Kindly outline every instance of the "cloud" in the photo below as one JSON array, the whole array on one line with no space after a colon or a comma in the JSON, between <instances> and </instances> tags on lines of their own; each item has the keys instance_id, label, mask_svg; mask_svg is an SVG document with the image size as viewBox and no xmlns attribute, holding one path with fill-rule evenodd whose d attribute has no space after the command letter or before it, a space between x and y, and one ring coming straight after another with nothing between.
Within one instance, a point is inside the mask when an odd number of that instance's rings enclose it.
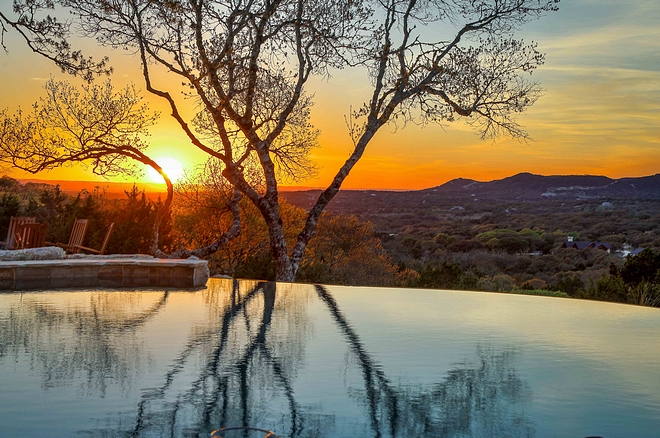
<instances>
[{"instance_id":1,"label":"cloud","mask_svg":"<svg viewBox=\"0 0 660 438\"><path fill-rule=\"evenodd\" d=\"M586 49L598 48L609 49L608 52L612 54L611 46L617 44L629 46L630 45L651 49L660 46L660 41L658 38L660 31L656 26L643 26L627 24L617 24L569 35L563 35L548 41L544 41L543 48L552 51L558 51L560 50L582 52Z\"/></svg>"}]
</instances>

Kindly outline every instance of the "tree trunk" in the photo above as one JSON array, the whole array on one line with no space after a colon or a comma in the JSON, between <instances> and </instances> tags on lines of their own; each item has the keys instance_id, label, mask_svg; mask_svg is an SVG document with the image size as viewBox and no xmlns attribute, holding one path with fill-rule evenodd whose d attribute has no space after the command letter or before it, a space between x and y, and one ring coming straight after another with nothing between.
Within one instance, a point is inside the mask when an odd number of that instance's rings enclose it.
<instances>
[{"instance_id":1,"label":"tree trunk","mask_svg":"<svg viewBox=\"0 0 660 438\"><path fill-rule=\"evenodd\" d=\"M283 226L281 218L279 214L279 209L275 208L274 211L269 211L267 215L262 213L268 227L271 253L275 264L276 272L275 281L294 282L295 280L296 272L289 256L287 249L287 244L285 239Z\"/></svg>"}]
</instances>

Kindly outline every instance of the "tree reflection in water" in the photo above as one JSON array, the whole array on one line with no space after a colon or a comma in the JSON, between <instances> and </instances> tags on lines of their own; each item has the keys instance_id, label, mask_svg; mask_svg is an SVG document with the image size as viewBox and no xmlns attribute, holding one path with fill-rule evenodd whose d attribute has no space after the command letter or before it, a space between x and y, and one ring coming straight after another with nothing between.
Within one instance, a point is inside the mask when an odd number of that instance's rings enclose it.
<instances>
[{"instance_id":1,"label":"tree reflection in water","mask_svg":"<svg viewBox=\"0 0 660 438\"><path fill-rule=\"evenodd\" d=\"M66 301L66 306L56 306L42 299L40 294L22 294L18 305L9 309L8 317L0 322L0 359L6 356L15 358L24 350L29 356L30 365L40 369L44 389L69 384L73 379L80 385L79 392L83 395L99 394L103 398L110 382L128 388L131 384L131 371L140 367L142 345L138 345L133 335L135 331L146 324L165 307L168 300L169 291L143 293L92 292L82 301ZM66 297L67 291L60 295Z\"/></svg>"},{"instance_id":2,"label":"tree reflection in water","mask_svg":"<svg viewBox=\"0 0 660 438\"><path fill-rule=\"evenodd\" d=\"M347 349L354 358L364 385L359 391L348 387L348 395L365 407L365 422L373 437L532 436L535 432L523 409L531 396L529 386L518 377L515 367L516 353L511 350L500 351L491 346L477 348L478 362L456 365L443 381L430 385L394 385L382 365L375 360L328 290L316 285L311 295L309 286L233 281L230 287L228 282L211 282L204 294L207 318L195 324L185 344L160 378L158 386L142 389L132 426L110 414L105 427L83 432L92 436L208 436L217 428L235 426L262 426L289 437L350 436L349 425L341 425L342 419L296 400L295 381L305 362L305 349L313 331L307 305L316 296L322 302L342 336ZM133 332L154 318L168 304L168 291L147 305L142 303L131 311L114 309L108 303L123 293L92 295L92 306L59 309L37 302L21 303L20 308L11 310L5 327L0 327L0 360L22 348L31 353L31 364L40 364L45 385L81 370L88 372L86 391L104 395L106 378L130 384L130 366L136 366L145 346L131 342ZM78 347L62 349L54 339L58 331L64 330L79 333Z\"/></svg>"},{"instance_id":3,"label":"tree reflection in water","mask_svg":"<svg viewBox=\"0 0 660 438\"><path fill-rule=\"evenodd\" d=\"M246 292L242 291L238 282L234 281L229 300L219 314L217 325L212 324L190 340L167 374L161 387L145 392L138 406L138 413L133 435L176 435L182 432L210 436L211 431L220 427L254 425L268 414L268 404L282 392L288 406L288 419L282 419L281 424L289 424L289 435L298 436L299 426L298 409L290 379L295 376L295 368L304 351L305 322L300 320L304 313L291 308L296 306L302 310L292 294L281 293L283 300L280 306L276 306L276 283L258 283ZM197 349L203 350L203 364L196 379L192 380L185 391L179 391L173 399L170 391ZM277 336L269 337L268 333L273 323L273 314L277 311L299 318L297 323L289 325L292 330L278 329Z\"/></svg>"},{"instance_id":4,"label":"tree reflection in water","mask_svg":"<svg viewBox=\"0 0 660 438\"><path fill-rule=\"evenodd\" d=\"M496 436L519 437L533 436L535 430L525 415L524 405L531 397L529 386L517 376L514 366L515 353L512 349L499 352L490 347L477 347L479 364L464 363L450 370L445 381L426 387L393 387L379 364L375 363L327 289L322 286L315 286L317 294L327 306L334 320L342 331L349 346L357 357L362 370L365 386L364 394L369 408L371 426L375 437L382 437L386 429L391 437L409 437Z\"/></svg>"}]
</instances>

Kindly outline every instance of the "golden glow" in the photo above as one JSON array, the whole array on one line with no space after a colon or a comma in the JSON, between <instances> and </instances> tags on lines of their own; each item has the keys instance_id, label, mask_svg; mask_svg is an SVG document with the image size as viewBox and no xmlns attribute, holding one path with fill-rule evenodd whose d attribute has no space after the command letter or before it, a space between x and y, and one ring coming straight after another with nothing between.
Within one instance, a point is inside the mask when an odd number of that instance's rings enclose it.
<instances>
[{"instance_id":1,"label":"golden glow","mask_svg":"<svg viewBox=\"0 0 660 438\"><path fill-rule=\"evenodd\" d=\"M384 126L372 140L361 159L341 186L345 189L424 189L442 184L453 178L464 177L483 181L502 178L521 172L541 174L598 174L615 178L651 175L660 172L660 95L659 91L660 77L660 32L656 23L660 8L658 0L637 0L633 2L599 2L576 0L559 4L559 11L523 27L520 37L539 44L539 49L547 54L545 64L532 75L546 91L543 97L518 119L534 140L528 143L505 138L496 142L482 141L461 121L441 126ZM319 169L317 177L297 183L307 187L327 187L352 150L344 116L370 99L371 89L367 71L358 69L333 70L331 79L313 77L307 85L307 92L316 96L311 120L321 131L320 148L313 150L311 158ZM16 35L10 32L5 35L10 55L0 54L0 78L13 86L0 88L0 107L13 111L19 106L27 108L43 94L42 86L49 77L71 80L48 61L32 53ZM166 102L145 92L144 96L152 109L163 114L152 130L147 154L152 157L170 157L190 170L206 161L207 155L192 145L177 123L168 115L171 111ZM114 69L113 82L117 87L132 82L143 89L139 60L116 51L104 52L94 44L86 48L93 55L110 55ZM27 176L11 169L1 169L15 177L60 180L104 180L82 166L75 166ZM155 72L153 79L159 88L175 90L180 83L171 75ZM188 121L194 116L195 107L180 98L181 112ZM145 175L138 182L164 182L145 169ZM165 169L174 181L181 174ZM123 177L111 177L110 181L125 182Z\"/></svg>"},{"instance_id":2,"label":"golden glow","mask_svg":"<svg viewBox=\"0 0 660 438\"><path fill-rule=\"evenodd\" d=\"M184 170L182 164L177 160L171 157L163 157L154 160L162 167L164 172L170 179L174 183L178 182L184 174ZM152 182L160 183L164 183L164 180L160 174L156 170L151 167L148 167L148 171L149 177Z\"/></svg>"}]
</instances>

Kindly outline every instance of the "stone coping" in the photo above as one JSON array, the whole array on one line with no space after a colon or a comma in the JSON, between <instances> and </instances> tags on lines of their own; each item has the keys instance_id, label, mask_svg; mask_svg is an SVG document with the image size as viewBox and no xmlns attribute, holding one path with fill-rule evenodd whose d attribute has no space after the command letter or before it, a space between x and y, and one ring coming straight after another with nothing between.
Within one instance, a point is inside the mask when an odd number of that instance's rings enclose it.
<instances>
[{"instance_id":1,"label":"stone coping","mask_svg":"<svg viewBox=\"0 0 660 438\"><path fill-rule=\"evenodd\" d=\"M55 266L59 267L68 266L104 266L108 265L123 266L168 266L172 267L179 266L190 267L207 266L207 262L203 260L177 259L140 258L115 258L110 257L106 258L72 258L53 260L32 260L10 261L0 261L0 269L6 268L27 267L51 267Z\"/></svg>"},{"instance_id":2,"label":"stone coping","mask_svg":"<svg viewBox=\"0 0 660 438\"><path fill-rule=\"evenodd\" d=\"M44 247L24 249L6 250L0 250L0 261L16 261L39 260L60 260L66 258L66 254L63 248L53 246Z\"/></svg>"},{"instance_id":3,"label":"stone coping","mask_svg":"<svg viewBox=\"0 0 660 438\"><path fill-rule=\"evenodd\" d=\"M154 259L155 257L151 255L141 254L110 254L98 255L92 254L79 253L75 254L69 254L64 257L68 260L79 259ZM196 258L192 258L192 257L187 260L199 260Z\"/></svg>"},{"instance_id":4,"label":"stone coping","mask_svg":"<svg viewBox=\"0 0 660 438\"><path fill-rule=\"evenodd\" d=\"M128 288L143 287L166 287L187 288L200 287L205 285L209 277L208 263L204 260L186 259L161 259L150 257L131 258L127 257L93 257L53 260L0 261L0 290L23 290L92 287Z\"/></svg>"}]
</instances>

